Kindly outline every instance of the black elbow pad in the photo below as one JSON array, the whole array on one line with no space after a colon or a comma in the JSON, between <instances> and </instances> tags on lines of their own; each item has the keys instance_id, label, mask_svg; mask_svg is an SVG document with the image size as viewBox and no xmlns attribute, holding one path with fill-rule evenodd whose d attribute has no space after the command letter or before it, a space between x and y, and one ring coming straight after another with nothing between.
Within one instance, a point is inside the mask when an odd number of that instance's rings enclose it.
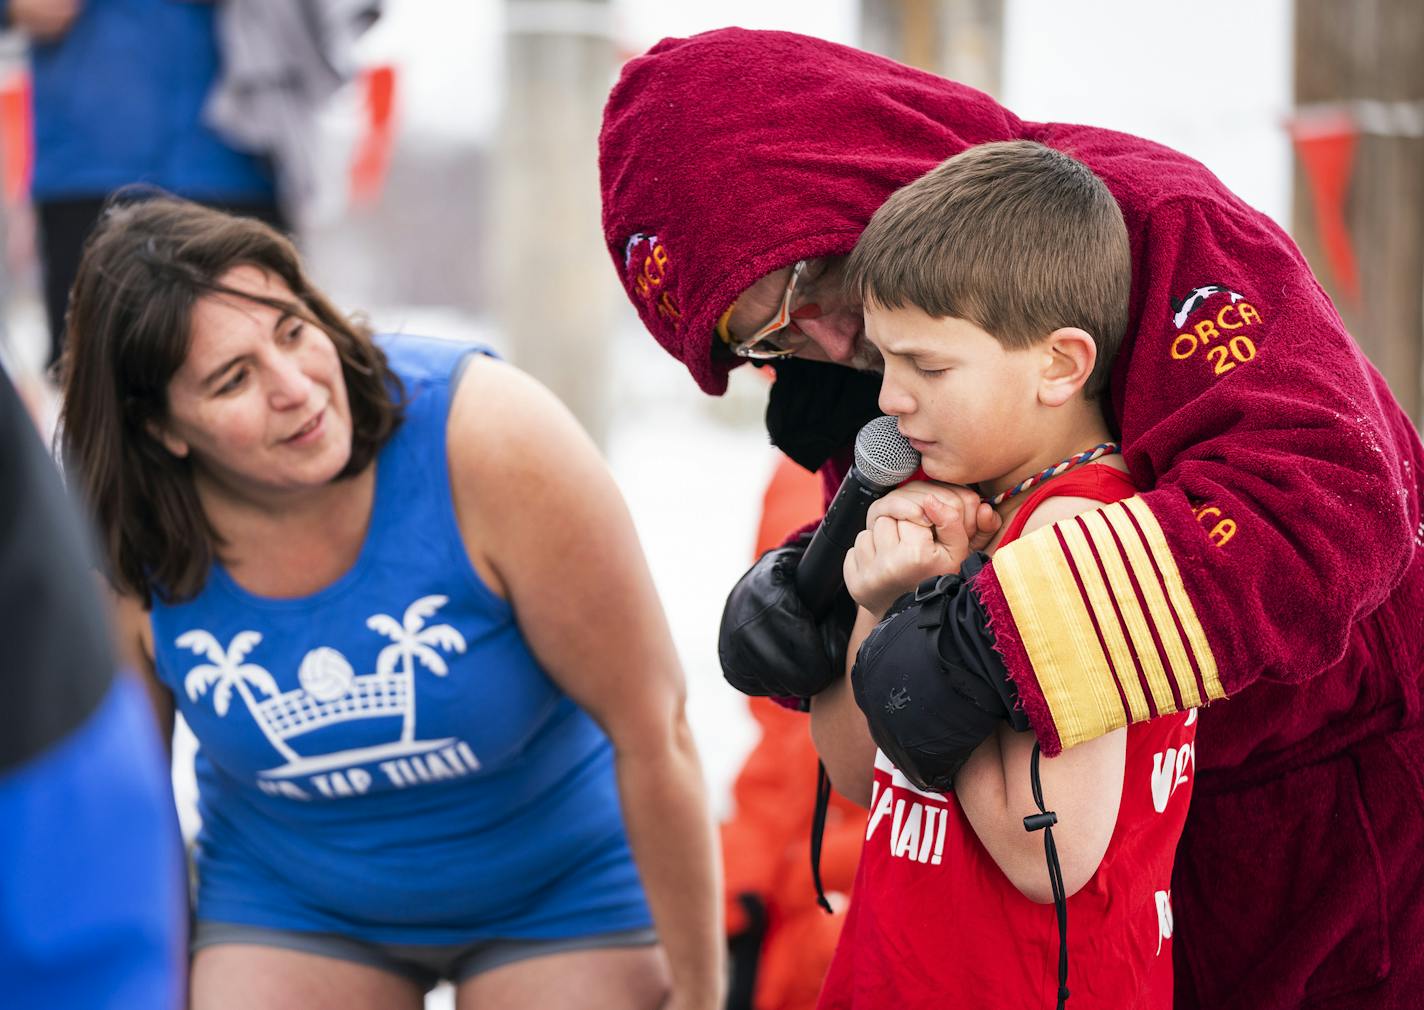
<instances>
[{"instance_id":1,"label":"black elbow pad","mask_svg":"<svg viewBox=\"0 0 1424 1010\"><path fill-rule=\"evenodd\" d=\"M973 587L973 578L988 559L981 553L967 558L959 573L928 580L898 600L888 615L863 642L851 674L855 700L866 717L873 740L892 762L919 788L940 792L951 790L954 776L972 752L1004 720L1020 731L1029 728L987 625L987 615Z\"/></svg>"}]
</instances>

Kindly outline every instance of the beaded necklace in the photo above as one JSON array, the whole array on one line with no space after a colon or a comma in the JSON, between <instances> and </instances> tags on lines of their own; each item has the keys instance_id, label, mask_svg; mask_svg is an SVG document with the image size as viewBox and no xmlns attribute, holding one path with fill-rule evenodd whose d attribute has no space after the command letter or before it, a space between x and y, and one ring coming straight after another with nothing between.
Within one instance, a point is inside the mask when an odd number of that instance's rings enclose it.
<instances>
[{"instance_id":1,"label":"beaded necklace","mask_svg":"<svg viewBox=\"0 0 1424 1010\"><path fill-rule=\"evenodd\" d=\"M988 500L989 505L995 507L1038 484L1061 474L1077 466L1091 462L1105 455L1119 453L1120 447L1119 443L1107 442L1098 445L1091 449L1069 457L1035 475L1026 478L1011 488L1001 492Z\"/></svg>"}]
</instances>

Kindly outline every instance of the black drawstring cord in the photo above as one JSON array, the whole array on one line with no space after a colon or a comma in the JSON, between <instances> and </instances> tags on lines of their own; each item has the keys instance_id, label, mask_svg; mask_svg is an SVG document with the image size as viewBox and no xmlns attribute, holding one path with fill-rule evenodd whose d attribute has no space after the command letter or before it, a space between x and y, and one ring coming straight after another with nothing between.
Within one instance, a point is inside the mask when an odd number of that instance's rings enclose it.
<instances>
[{"instance_id":1,"label":"black drawstring cord","mask_svg":"<svg viewBox=\"0 0 1424 1010\"><path fill-rule=\"evenodd\" d=\"M1023 818L1025 831L1043 830L1045 854L1058 923L1060 941L1058 975L1059 985L1057 1003L1057 1010L1063 1010L1070 993L1067 987L1068 968L1066 891L1051 828L1057 821L1056 813L1045 809L1039 771L1040 747L1035 741L1031 759L1031 785L1034 799L1040 813Z\"/></svg>"},{"instance_id":2,"label":"black drawstring cord","mask_svg":"<svg viewBox=\"0 0 1424 1010\"><path fill-rule=\"evenodd\" d=\"M820 871L820 861L824 833L831 793L831 784L823 762L818 762L818 773L810 842L811 872L817 896L817 904L828 914L833 912L823 887Z\"/></svg>"}]
</instances>

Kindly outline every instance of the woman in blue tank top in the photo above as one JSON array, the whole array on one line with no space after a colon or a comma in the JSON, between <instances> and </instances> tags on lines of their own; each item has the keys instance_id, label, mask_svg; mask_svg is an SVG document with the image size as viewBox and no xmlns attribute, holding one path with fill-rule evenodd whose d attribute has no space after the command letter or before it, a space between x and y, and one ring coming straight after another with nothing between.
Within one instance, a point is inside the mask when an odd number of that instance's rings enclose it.
<instances>
[{"instance_id":1,"label":"woman in blue tank top","mask_svg":"<svg viewBox=\"0 0 1424 1010\"><path fill-rule=\"evenodd\" d=\"M291 244L263 225L166 198L111 209L88 249L71 297L63 425L66 468L96 513L130 662L145 674L165 733L179 710L198 738L199 832L191 989L195 1009L251 1007L419 1008L425 988L449 978L463 1007L716 1007L721 989L720 942L712 836L674 648L624 505L595 449L566 411L536 382L472 346L404 336L377 338L342 317L307 280Z\"/></svg>"}]
</instances>

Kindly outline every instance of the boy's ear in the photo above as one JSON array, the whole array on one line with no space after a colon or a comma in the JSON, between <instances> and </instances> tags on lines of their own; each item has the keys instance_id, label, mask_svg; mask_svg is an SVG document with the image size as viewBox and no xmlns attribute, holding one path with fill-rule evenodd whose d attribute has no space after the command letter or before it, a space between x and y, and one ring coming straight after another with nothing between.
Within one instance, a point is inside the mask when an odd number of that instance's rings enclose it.
<instances>
[{"instance_id":1,"label":"boy's ear","mask_svg":"<svg viewBox=\"0 0 1424 1010\"><path fill-rule=\"evenodd\" d=\"M1063 405L1083 387L1093 372L1097 356L1096 342L1086 331L1075 327L1062 327L1049 334L1044 345L1047 360L1040 377L1039 398L1044 405L1055 407Z\"/></svg>"}]
</instances>

